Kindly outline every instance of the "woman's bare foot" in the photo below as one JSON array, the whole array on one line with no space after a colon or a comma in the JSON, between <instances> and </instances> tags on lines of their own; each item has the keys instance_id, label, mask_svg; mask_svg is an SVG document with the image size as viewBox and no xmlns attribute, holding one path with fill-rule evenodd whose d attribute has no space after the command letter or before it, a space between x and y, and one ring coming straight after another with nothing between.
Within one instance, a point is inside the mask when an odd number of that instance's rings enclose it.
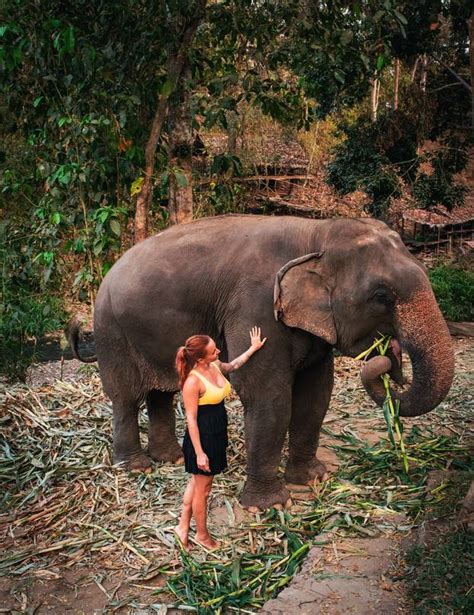
<instances>
[{"instance_id":1,"label":"woman's bare foot","mask_svg":"<svg viewBox=\"0 0 474 615\"><path fill-rule=\"evenodd\" d=\"M214 550L220 547L221 546L219 542L215 540L208 534L203 536L199 536L197 533L194 541L198 544L208 550Z\"/></svg>"},{"instance_id":2,"label":"woman's bare foot","mask_svg":"<svg viewBox=\"0 0 474 615\"><path fill-rule=\"evenodd\" d=\"M188 534L188 530L183 529L180 525L179 525L174 528L175 535L176 534L183 546L187 551L189 543Z\"/></svg>"}]
</instances>

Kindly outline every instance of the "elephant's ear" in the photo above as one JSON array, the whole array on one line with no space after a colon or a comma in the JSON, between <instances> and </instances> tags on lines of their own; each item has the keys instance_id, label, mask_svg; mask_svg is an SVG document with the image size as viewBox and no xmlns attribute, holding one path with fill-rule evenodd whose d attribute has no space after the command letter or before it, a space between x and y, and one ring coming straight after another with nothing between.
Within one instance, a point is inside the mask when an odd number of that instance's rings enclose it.
<instances>
[{"instance_id":1,"label":"elephant's ear","mask_svg":"<svg viewBox=\"0 0 474 615\"><path fill-rule=\"evenodd\" d=\"M282 320L286 325L303 329L323 339L332 345L336 343L337 337L331 306L330 295L322 275L318 270L319 260L324 253L311 253L304 256L294 259L283 266L276 275L274 289L274 312L276 320Z\"/></svg>"}]
</instances>

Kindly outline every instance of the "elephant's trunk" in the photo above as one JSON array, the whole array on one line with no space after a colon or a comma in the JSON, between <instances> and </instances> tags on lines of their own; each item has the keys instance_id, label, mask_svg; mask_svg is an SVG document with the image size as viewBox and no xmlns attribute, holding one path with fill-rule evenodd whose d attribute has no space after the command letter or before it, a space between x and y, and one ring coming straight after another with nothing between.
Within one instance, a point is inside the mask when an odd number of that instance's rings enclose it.
<instances>
[{"instance_id":1,"label":"elephant's trunk","mask_svg":"<svg viewBox=\"0 0 474 615\"><path fill-rule=\"evenodd\" d=\"M434 409L446 396L450 388L454 375L454 356L451 337L430 288L424 288L415 292L410 300L397 305L396 309L398 325L397 337L402 347L409 355L413 369L413 379L410 388L400 394L392 390L392 398L400 400L400 415L413 417L422 415ZM388 358L379 356L372 359L365 364L361 372L361 377L364 387L375 402L381 406L385 398L385 391L380 376L390 370L391 363Z\"/></svg>"}]
</instances>

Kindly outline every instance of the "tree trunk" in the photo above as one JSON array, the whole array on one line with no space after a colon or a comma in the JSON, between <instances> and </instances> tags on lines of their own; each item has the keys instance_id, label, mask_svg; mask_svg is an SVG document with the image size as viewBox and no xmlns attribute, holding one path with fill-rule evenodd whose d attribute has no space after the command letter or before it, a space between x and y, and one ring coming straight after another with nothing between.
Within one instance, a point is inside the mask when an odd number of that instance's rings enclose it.
<instances>
[{"instance_id":1,"label":"tree trunk","mask_svg":"<svg viewBox=\"0 0 474 615\"><path fill-rule=\"evenodd\" d=\"M197 0L193 19L191 19L180 36L180 42L175 53L170 53L168 57L168 66L166 87L159 97L158 106L153 121L145 152L145 165L144 180L137 200L135 218L135 244L147 237L148 231L148 212L151 208L153 191L154 158L163 123L168 111L168 103L170 95L174 92L179 83L185 62L187 61L196 30L203 18L207 0Z\"/></svg>"},{"instance_id":2,"label":"tree trunk","mask_svg":"<svg viewBox=\"0 0 474 615\"><path fill-rule=\"evenodd\" d=\"M139 194L137 198L135 216L135 244L145 239L148 234L148 212L151 206L153 188L152 184L154 167L154 158L158 141L160 136L163 122L167 111L168 101L168 96L161 95L159 101L157 110L155 114L145 152L145 167L144 180Z\"/></svg>"},{"instance_id":3,"label":"tree trunk","mask_svg":"<svg viewBox=\"0 0 474 615\"><path fill-rule=\"evenodd\" d=\"M394 88L394 97L393 108L396 112L398 109L398 102L399 88L400 66L400 61L397 57L395 60Z\"/></svg>"},{"instance_id":4,"label":"tree trunk","mask_svg":"<svg viewBox=\"0 0 474 615\"><path fill-rule=\"evenodd\" d=\"M380 84L378 79L374 78L372 83L371 100L371 118L372 122L376 122L377 118L377 114L379 98L379 92Z\"/></svg>"},{"instance_id":5,"label":"tree trunk","mask_svg":"<svg viewBox=\"0 0 474 615\"><path fill-rule=\"evenodd\" d=\"M419 63L419 56L417 56L412 70L411 77L411 83L413 83L415 79L416 74L418 65Z\"/></svg>"},{"instance_id":6,"label":"tree trunk","mask_svg":"<svg viewBox=\"0 0 474 615\"><path fill-rule=\"evenodd\" d=\"M420 81L420 87L423 92L426 92L427 75L428 59L427 55L425 53L422 57L422 65Z\"/></svg>"},{"instance_id":7,"label":"tree trunk","mask_svg":"<svg viewBox=\"0 0 474 615\"><path fill-rule=\"evenodd\" d=\"M172 224L186 223L192 221L193 205L192 174L192 123L190 103L190 91L186 84L191 76L189 61L186 65L183 69L181 83L173 98L173 103L170 108L169 122L170 128L170 166L175 172L170 172L169 189L169 217Z\"/></svg>"},{"instance_id":8,"label":"tree trunk","mask_svg":"<svg viewBox=\"0 0 474 615\"><path fill-rule=\"evenodd\" d=\"M470 19L468 20L469 36L470 63L470 71L471 93L471 128L474 135L474 8L471 13Z\"/></svg>"},{"instance_id":9,"label":"tree trunk","mask_svg":"<svg viewBox=\"0 0 474 615\"><path fill-rule=\"evenodd\" d=\"M470 322L447 322L448 329L451 335L455 336L474 337L474 323Z\"/></svg>"},{"instance_id":10,"label":"tree trunk","mask_svg":"<svg viewBox=\"0 0 474 615\"><path fill-rule=\"evenodd\" d=\"M227 125L228 141L227 150L230 155L235 155L237 150L237 141L239 133L240 126L239 125L239 117L237 111L228 111L227 114Z\"/></svg>"}]
</instances>

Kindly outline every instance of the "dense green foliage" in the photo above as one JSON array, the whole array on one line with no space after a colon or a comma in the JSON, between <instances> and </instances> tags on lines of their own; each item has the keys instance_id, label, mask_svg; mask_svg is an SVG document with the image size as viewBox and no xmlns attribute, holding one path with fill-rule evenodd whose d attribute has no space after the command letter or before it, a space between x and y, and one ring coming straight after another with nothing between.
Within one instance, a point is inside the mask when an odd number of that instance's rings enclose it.
<instances>
[{"instance_id":1,"label":"dense green foliage","mask_svg":"<svg viewBox=\"0 0 474 615\"><path fill-rule=\"evenodd\" d=\"M6 293L3 315L0 324L0 338L2 345L2 350L0 358L0 372L17 378L24 379L27 368L35 357L37 340L46 333L55 332L64 324L66 316L62 302L59 298L53 295L22 293L16 292L13 302Z\"/></svg>"},{"instance_id":2,"label":"dense green foliage","mask_svg":"<svg viewBox=\"0 0 474 615\"><path fill-rule=\"evenodd\" d=\"M276 531L284 532L288 553L284 555L278 553L254 554L244 554L237 558L222 563L218 561L198 562L184 550L181 551L183 571L169 578L165 587L156 591L157 594L170 590L180 605L185 605L203 615L214 615L230 608L239 611L245 607L255 609L262 606L268 600L274 597L289 583L300 567L310 548L310 542L305 542L296 534L286 529L283 525L274 520Z\"/></svg>"},{"instance_id":3,"label":"dense green foliage","mask_svg":"<svg viewBox=\"0 0 474 615\"><path fill-rule=\"evenodd\" d=\"M429 277L438 303L443 314L447 320L456 321L470 321L474 320L474 272L453 267L446 265L440 265L429 271Z\"/></svg>"},{"instance_id":4,"label":"dense green foliage","mask_svg":"<svg viewBox=\"0 0 474 615\"><path fill-rule=\"evenodd\" d=\"M22 246L22 239L17 229L13 228L8 222L0 224L0 257L2 264L2 285L1 289L2 305L2 312L0 320L0 372L23 378L27 367L34 356L34 346L36 339L46 333L58 330L64 322L65 314L62 301L56 293L43 293L41 280L29 276L28 266L33 266L31 255L25 254L25 250Z\"/></svg>"},{"instance_id":5,"label":"dense green foliage","mask_svg":"<svg viewBox=\"0 0 474 615\"><path fill-rule=\"evenodd\" d=\"M364 190L372 199L370 211L373 215L380 216L386 212L391 198L400 195L400 180L391 164L389 157L377 143L379 124L373 124L363 117L354 124L341 126L341 130L345 133L346 140L334 149L334 159L328 164L327 175L328 183L344 194L357 190Z\"/></svg>"},{"instance_id":6,"label":"dense green foliage","mask_svg":"<svg viewBox=\"0 0 474 615\"><path fill-rule=\"evenodd\" d=\"M393 197L398 197L404 185L410 189L416 205L427 210L441 204L449 210L464 202L465 188L456 183L455 175L465 167L467 160L467 149L472 143L472 135L469 131L469 118L471 99L468 89L461 84L458 77L469 73L468 35L466 21L470 13L468 4L461 2L425 2L412 3L400 9L406 18L405 34L395 31L390 41L394 55L402 61L398 93L399 103L396 110L394 99L395 80L393 67L384 71L384 62L380 62L373 76L380 81L382 94L376 94L377 106L369 108L368 100L356 116L343 117L337 128L344 137L344 142L335 147L333 159L328 168L327 181L344 195L355 189L365 190L372 199L367 211L376 216L384 216ZM437 143L435 149L422 150L426 141ZM426 67L422 67L423 60L416 55L424 52ZM429 172L423 169L423 163L429 167Z\"/></svg>"},{"instance_id":7,"label":"dense green foliage","mask_svg":"<svg viewBox=\"0 0 474 615\"><path fill-rule=\"evenodd\" d=\"M38 0L30 3L3 2L4 25L0 28L0 52L2 97L0 105L4 119L0 186L5 214L4 245L3 322L4 344L19 350L19 363L23 364L23 349L25 337L59 327L64 310L59 308L64 296L76 291L81 299L88 299L120 252L131 244L126 236L128 219L132 211L128 189L141 167L146 132L143 128L151 117L155 91L163 80L159 8L124 1L118 5L96 5L79 1L72 5ZM55 320L46 313L51 302L54 306Z\"/></svg>"},{"instance_id":8,"label":"dense green foliage","mask_svg":"<svg viewBox=\"0 0 474 615\"><path fill-rule=\"evenodd\" d=\"M41 273L45 281L63 272L66 255L76 255L76 286L88 289L93 280L97 284L121 248L119 239L130 205L127 188L137 175L143 160L143 147L146 135L142 124L148 122L153 110L153 93L164 80L160 45L160 10L124 1L118 6L77 2L65 8L62 3L37 1L30 3L9 3L9 19L2 32L4 111L8 119L7 138L16 137L28 154L28 160L11 164L15 148L6 150L1 190L9 198L8 217L11 224L28 230L25 239L34 262L31 274Z\"/></svg>"},{"instance_id":9,"label":"dense green foliage","mask_svg":"<svg viewBox=\"0 0 474 615\"><path fill-rule=\"evenodd\" d=\"M346 194L357 189L363 190L373 199L368 208L371 214L378 217L386 214L392 199L400 196L403 185L410 187L417 206L427 210L441 204L449 210L463 203L466 188L456 182L455 174L463 170L467 162L467 150L472 141L469 135L460 135L454 122L458 121L458 114L463 112L467 118L466 108L469 98L465 92L460 97L458 91L456 98L458 105L453 105L453 121L449 126L444 117L446 109L434 101L424 100L420 103L418 96L423 95L416 86L402 90L405 103L402 110L385 109L373 123L365 112L355 119L344 119L339 122L338 131L345 139L333 149L333 158L327 168L327 181L341 193ZM437 140L434 151L420 151L420 147L427 138ZM428 166L430 173L422 171L423 165Z\"/></svg>"}]
</instances>

